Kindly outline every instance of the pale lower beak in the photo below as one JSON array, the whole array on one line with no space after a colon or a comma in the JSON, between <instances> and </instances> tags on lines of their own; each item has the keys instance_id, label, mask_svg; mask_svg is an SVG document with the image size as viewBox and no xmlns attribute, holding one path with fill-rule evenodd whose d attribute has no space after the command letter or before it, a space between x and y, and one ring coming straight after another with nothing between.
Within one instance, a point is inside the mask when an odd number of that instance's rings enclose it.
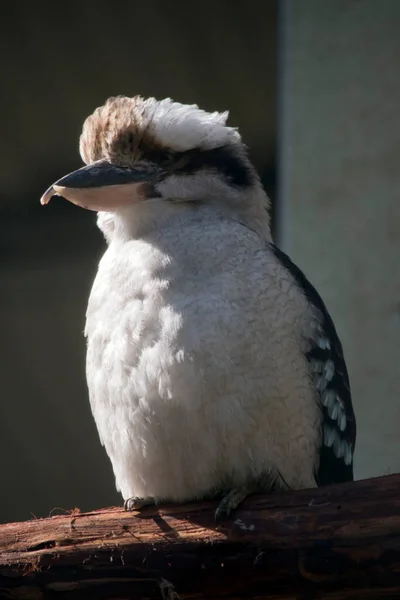
<instances>
[{"instance_id":1,"label":"pale lower beak","mask_svg":"<svg viewBox=\"0 0 400 600\"><path fill-rule=\"evenodd\" d=\"M155 173L116 166L106 161L102 160L86 166L67 175L55 182L43 195L40 200L42 205L47 204L54 195L58 195L79 206L94 211L112 211L119 207L128 205L148 198L151 187L151 181L155 179Z\"/></svg>"}]
</instances>

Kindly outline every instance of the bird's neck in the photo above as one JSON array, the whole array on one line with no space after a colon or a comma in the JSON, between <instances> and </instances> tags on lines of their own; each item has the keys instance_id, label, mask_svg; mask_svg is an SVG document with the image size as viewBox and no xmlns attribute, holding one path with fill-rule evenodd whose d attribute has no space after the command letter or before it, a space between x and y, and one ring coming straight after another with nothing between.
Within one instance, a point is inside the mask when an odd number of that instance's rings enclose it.
<instances>
[{"instance_id":1,"label":"bird's neck","mask_svg":"<svg viewBox=\"0 0 400 600\"><path fill-rule=\"evenodd\" d=\"M105 232L99 216L98 223L109 243L113 238L122 242L145 237L149 234L159 231L171 224L175 226L180 222L182 226L189 221L214 220L226 219L239 222L255 231L267 241L271 241L270 223L267 203L265 195L258 197L247 197L245 202L237 202L189 201L160 198L149 199L140 203L127 207L123 207L111 215L112 227ZM107 227L111 226L108 219Z\"/></svg>"}]
</instances>

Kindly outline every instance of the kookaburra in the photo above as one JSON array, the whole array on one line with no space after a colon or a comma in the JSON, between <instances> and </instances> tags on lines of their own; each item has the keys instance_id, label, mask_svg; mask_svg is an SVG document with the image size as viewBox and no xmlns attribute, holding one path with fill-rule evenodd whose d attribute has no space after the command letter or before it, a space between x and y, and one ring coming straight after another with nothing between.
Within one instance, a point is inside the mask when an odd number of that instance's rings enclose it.
<instances>
[{"instance_id":1,"label":"kookaburra","mask_svg":"<svg viewBox=\"0 0 400 600\"><path fill-rule=\"evenodd\" d=\"M220 497L216 517L228 515L249 493L310 487L352 480L356 427L347 372L340 341L323 301L304 275L272 241L268 213L268 200L237 129L227 126L227 113L208 113L193 105L138 97L112 97L85 120L79 149L86 166L56 181L40 200L44 205L56 194L83 208L99 212L97 222L108 243L90 294L86 316L87 356L87 379L91 406L101 440L112 463L117 485L129 510L156 503Z\"/></svg>"}]
</instances>

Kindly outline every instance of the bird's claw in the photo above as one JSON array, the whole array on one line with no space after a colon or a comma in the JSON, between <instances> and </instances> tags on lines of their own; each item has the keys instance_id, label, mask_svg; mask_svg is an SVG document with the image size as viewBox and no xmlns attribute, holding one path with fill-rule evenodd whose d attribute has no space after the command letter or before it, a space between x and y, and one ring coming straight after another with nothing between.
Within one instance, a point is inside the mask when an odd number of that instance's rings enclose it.
<instances>
[{"instance_id":1,"label":"bird's claw","mask_svg":"<svg viewBox=\"0 0 400 600\"><path fill-rule=\"evenodd\" d=\"M125 500L124 505L124 509L129 512L143 508L154 504L154 498L150 497L143 498L134 496Z\"/></svg>"},{"instance_id":2,"label":"bird's claw","mask_svg":"<svg viewBox=\"0 0 400 600\"><path fill-rule=\"evenodd\" d=\"M220 503L215 512L215 520L218 521L224 518L229 517L230 513L238 507L241 502L245 499L250 492L247 487L241 488L233 488L228 494L224 496Z\"/></svg>"}]
</instances>

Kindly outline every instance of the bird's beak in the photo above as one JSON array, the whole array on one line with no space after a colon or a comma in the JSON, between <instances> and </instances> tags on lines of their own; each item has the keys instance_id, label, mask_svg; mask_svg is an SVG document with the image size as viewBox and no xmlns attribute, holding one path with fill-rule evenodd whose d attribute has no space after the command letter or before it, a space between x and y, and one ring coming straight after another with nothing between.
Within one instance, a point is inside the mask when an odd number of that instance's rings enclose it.
<instances>
[{"instance_id":1,"label":"bird's beak","mask_svg":"<svg viewBox=\"0 0 400 600\"><path fill-rule=\"evenodd\" d=\"M155 178L156 174L151 172L116 166L104 160L100 160L77 170L56 181L43 195L40 200L42 205L47 204L54 195L60 196L77 205L89 210L110 212L120 207L136 203L149 197L152 188L151 183Z\"/></svg>"}]
</instances>

